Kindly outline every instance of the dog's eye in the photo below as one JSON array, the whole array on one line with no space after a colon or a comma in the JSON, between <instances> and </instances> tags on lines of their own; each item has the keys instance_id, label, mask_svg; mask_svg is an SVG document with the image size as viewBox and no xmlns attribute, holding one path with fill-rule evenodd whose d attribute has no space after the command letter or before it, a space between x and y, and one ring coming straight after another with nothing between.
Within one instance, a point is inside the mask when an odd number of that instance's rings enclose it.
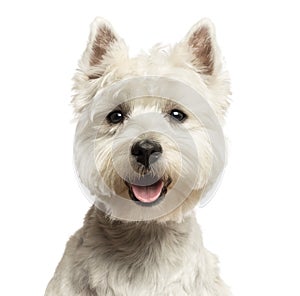
<instances>
[{"instance_id":1,"label":"dog's eye","mask_svg":"<svg viewBox=\"0 0 300 296\"><path fill-rule=\"evenodd\" d=\"M184 121L182 120L186 119L187 115L181 111L176 109L173 110L169 113L172 117L178 121Z\"/></svg>"},{"instance_id":2,"label":"dog's eye","mask_svg":"<svg viewBox=\"0 0 300 296\"><path fill-rule=\"evenodd\" d=\"M109 113L106 118L109 123L117 124L118 123L123 122L124 118L124 116L122 112L120 111L113 111Z\"/></svg>"}]
</instances>

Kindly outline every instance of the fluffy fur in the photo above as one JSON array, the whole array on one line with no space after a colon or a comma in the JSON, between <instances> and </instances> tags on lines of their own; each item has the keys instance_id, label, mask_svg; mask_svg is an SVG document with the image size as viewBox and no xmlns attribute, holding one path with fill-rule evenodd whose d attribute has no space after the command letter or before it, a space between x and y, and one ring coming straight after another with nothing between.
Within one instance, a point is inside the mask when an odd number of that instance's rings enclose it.
<instances>
[{"instance_id":1,"label":"fluffy fur","mask_svg":"<svg viewBox=\"0 0 300 296\"><path fill-rule=\"evenodd\" d=\"M75 295L106 296L172 296L224 296L231 295L219 276L216 257L203 247L200 229L194 216L193 209L201 198L204 189L210 181L215 156L213 144L206 131L192 111L184 107L184 103L178 105L166 98L146 96L119 102L117 94L104 95L104 90L118 82L126 81L134 78L161 77L179 81L192 88L207 102L219 122L223 123L225 113L228 106L229 82L227 72L223 70L219 50L216 43L214 27L209 20L202 20L194 26L183 40L172 48L157 46L146 53L130 59L126 45L107 21L97 17L92 24L88 44L79 64L79 70L75 75L73 104L78 122L74 145L75 162L80 180L92 195L96 196L95 204L86 215L83 227L72 236L66 247L65 253L46 291L46 296ZM126 181L133 183L137 175L144 175L144 169L128 156L131 146L139 139L150 139L162 145L163 152L159 160L150 166L150 176L159 176L165 183L168 178L172 180L165 198L165 204L176 195L189 189L184 199L169 210L153 217L153 212L131 202ZM133 222L120 216L113 201L116 195L130 207L126 211L135 210L138 214ZM111 125L104 119L116 106L128 115L122 125ZM181 124L171 122L166 116L171 110L181 108L189 118ZM130 87L130 83L124 85L128 92L139 85ZM177 180L182 180L182 188L176 189ZM194 151L188 144L190 140L196 145ZM162 88L167 87L167 83L162 79ZM147 211L152 214L145 219Z\"/></svg>"}]
</instances>

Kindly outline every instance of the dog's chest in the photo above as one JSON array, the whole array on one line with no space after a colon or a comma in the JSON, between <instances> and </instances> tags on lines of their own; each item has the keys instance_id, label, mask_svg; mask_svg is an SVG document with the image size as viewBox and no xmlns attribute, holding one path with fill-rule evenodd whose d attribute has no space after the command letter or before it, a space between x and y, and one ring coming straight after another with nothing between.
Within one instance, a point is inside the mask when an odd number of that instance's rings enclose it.
<instances>
[{"instance_id":1,"label":"dog's chest","mask_svg":"<svg viewBox=\"0 0 300 296\"><path fill-rule=\"evenodd\" d=\"M98 293L95 295L118 296L177 296L194 296L199 295L200 282L201 282L200 276L201 272L199 266L200 257L195 254L190 254L189 258L182 256L182 264L177 264L177 266L167 265L162 261L160 265L154 264L140 267L135 269L128 267L107 266L105 274L102 273L101 278L95 276L93 280L94 284L94 290Z\"/></svg>"},{"instance_id":2,"label":"dog's chest","mask_svg":"<svg viewBox=\"0 0 300 296\"><path fill-rule=\"evenodd\" d=\"M198 295L201 279L203 264L203 257L201 236L197 224L191 225L185 229L184 225L166 228L149 228L149 226L143 229L137 234L135 231L127 229L127 235L123 239L113 246L109 242L101 244L101 252L107 255L99 255L90 268L90 283L93 289L97 291L97 295L118 296L160 296L176 295L181 296L190 295L188 296Z\"/></svg>"}]
</instances>

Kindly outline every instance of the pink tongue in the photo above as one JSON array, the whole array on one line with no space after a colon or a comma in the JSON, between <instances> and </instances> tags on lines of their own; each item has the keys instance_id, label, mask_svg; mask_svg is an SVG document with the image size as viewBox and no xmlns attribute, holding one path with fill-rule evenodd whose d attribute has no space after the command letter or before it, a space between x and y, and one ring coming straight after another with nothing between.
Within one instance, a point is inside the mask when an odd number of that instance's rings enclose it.
<instances>
[{"instance_id":1,"label":"pink tongue","mask_svg":"<svg viewBox=\"0 0 300 296\"><path fill-rule=\"evenodd\" d=\"M145 186L131 185L133 193L137 199L143 202L148 203L152 202L158 199L161 193L163 187L163 183L161 180L150 186Z\"/></svg>"}]
</instances>

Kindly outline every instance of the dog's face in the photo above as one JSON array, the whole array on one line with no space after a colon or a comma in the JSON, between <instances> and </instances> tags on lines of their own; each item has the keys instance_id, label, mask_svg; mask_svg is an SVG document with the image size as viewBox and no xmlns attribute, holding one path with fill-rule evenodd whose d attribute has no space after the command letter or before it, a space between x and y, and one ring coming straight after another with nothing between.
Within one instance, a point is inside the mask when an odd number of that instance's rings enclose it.
<instances>
[{"instance_id":1,"label":"dog's face","mask_svg":"<svg viewBox=\"0 0 300 296\"><path fill-rule=\"evenodd\" d=\"M75 94L73 102L78 121L74 145L75 163L81 181L96 198L96 203L113 217L125 220L149 220L154 219L162 221L173 220L179 221L196 205L208 185L214 182L221 170L224 160L215 149L223 144L215 140L211 130L221 136L218 125L222 120L228 105L229 83L226 73L222 71L212 25L205 19L194 26L183 41L167 51L162 48L156 47L148 54L141 55L135 58L129 58L126 46L106 21L97 18L92 25L90 37L87 48L80 62L80 69L75 76Z\"/></svg>"}]
</instances>

